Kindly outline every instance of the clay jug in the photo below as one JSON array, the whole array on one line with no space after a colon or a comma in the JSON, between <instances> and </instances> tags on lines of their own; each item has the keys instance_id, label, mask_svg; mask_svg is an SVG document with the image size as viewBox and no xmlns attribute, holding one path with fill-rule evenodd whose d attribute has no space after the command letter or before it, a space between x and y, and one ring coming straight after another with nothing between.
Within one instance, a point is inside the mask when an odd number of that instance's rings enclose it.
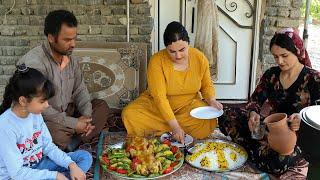
<instances>
[{"instance_id":1,"label":"clay jug","mask_svg":"<svg viewBox=\"0 0 320 180\"><path fill-rule=\"evenodd\" d=\"M276 113L266 117L264 121L268 128L269 132L267 136L268 142L271 148L277 152L282 155L287 155L291 154L294 150L295 144L296 146L297 138L296 133L289 128L287 121L287 115L284 113Z\"/></svg>"}]
</instances>

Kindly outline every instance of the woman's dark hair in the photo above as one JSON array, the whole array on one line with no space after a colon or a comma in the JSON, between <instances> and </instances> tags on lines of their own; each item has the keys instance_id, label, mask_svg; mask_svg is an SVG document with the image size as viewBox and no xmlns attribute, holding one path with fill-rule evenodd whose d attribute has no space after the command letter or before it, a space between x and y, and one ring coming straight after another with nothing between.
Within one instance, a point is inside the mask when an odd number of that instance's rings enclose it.
<instances>
[{"instance_id":1,"label":"woman's dark hair","mask_svg":"<svg viewBox=\"0 0 320 180\"><path fill-rule=\"evenodd\" d=\"M44 29L44 33L47 37L49 33L50 34L53 34L51 35L57 36L59 33L61 29L62 24L66 24L69 27L77 27L77 25L78 23L76 18L73 13L66 10L54 10L56 11L52 11L46 16L45 20Z\"/></svg>"},{"instance_id":2,"label":"woman's dark hair","mask_svg":"<svg viewBox=\"0 0 320 180\"><path fill-rule=\"evenodd\" d=\"M164 37L164 45L167 46L179 40L181 40L185 41L189 43L190 42L187 30L185 28L181 23L174 21L170 23L169 23L166 28L164 32L163 39Z\"/></svg>"},{"instance_id":3,"label":"woman's dark hair","mask_svg":"<svg viewBox=\"0 0 320 180\"><path fill-rule=\"evenodd\" d=\"M10 79L9 82L5 88L5 91L3 97L3 101L0 107L0 114L1 114L11 107L12 102L19 102L19 97L23 96L26 97L29 102L35 97L42 97L46 100L54 96L54 92L55 93L53 84L47 79L46 79L42 73L35 69L26 67L24 64L17 66L17 69L13 75Z\"/></svg>"},{"instance_id":4,"label":"woman's dark hair","mask_svg":"<svg viewBox=\"0 0 320 180\"><path fill-rule=\"evenodd\" d=\"M298 58L297 50L293 41L289 36L285 34L282 34L278 33L280 34L275 34L271 40L269 49L271 50L272 46L274 45L281 46L279 47L284 48L296 55Z\"/></svg>"}]
</instances>

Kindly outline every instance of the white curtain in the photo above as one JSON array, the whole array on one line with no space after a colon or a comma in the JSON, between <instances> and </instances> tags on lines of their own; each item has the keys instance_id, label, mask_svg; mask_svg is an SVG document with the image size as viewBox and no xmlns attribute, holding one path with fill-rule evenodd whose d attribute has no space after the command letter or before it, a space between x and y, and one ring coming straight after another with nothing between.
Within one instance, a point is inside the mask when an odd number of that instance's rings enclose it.
<instances>
[{"instance_id":1,"label":"white curtain","mask_svg":"<svg viewBox=\"0 0 320 180\"><path fill-rule=\"evenodd\" d=\"M218 11L216 3L215 5L215 0L198 0L198 5L197 3L198 8L197 17L197 30L195 40L195 44L194 46L203 52L208 59L209 60L211 76L212 76L213 80L217 80L218 68L217 70L218 62Z\"/></svg>"}]
</instances>

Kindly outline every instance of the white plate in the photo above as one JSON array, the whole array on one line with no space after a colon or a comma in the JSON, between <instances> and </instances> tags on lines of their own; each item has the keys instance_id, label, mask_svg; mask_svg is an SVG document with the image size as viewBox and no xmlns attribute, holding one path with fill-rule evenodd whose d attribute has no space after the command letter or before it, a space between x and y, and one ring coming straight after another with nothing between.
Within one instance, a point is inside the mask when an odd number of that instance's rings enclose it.
<instances>
[{"instance_id":1,"label":"white plate","mask_svg":"<svg viewBox=\"0 0 320 180\"><path fill-rule=\"evenodd\" d=\"M205 106L203 107L199 107L194 109L190 111L190 115L193 117L200 119L211 119L219 117L223 114L223 110L219 110L210 106Z\"/></svg>"},{"instance_id":2,"label":"white plate","mask_svg":"<svg viewBox=\"0 0 320 180\"><path fill-rule=\"evenodd\" d=\"M180 147L184 147L190 145L193 141L193 137L187 134L186 133L184 141L185 143L184 145L180 143L177 141L173 140L171 141L171 145L176 146L180 148ZM165 133L161 135L160 140L162 142L166 140L166 139L170 139L170 135L169 133Z\"/></svg>"},{"instance_id":3,"label":"white plate","mask_svg":"<svg viewBox=\"0 0 320 180\"><path fill-rule=\"evenodd\" d=\"M316 121L310 120L312 119L308 117L310 116L307 116L306 112L312 107L314 106L310 106L308 107L303 108L300 112L300 116L303 121L310 126L318 130L320 130L320 123L314 122ZM311 113L312 114L311 116L315 115ZM310 110L309 112L311 112Z\"/></svg>"},{"instance_id":4,"label":"white plate","mask_svg":"<svg viewBox=\"0 0 320 180\"><path fill-rule=\"evenodd\" d=\"M307 109L305 111L307 118L308 118L314 122L315 123L320 125L320 105L315 105L317 106L311 106Z\"/></svg>"}]
</instances>

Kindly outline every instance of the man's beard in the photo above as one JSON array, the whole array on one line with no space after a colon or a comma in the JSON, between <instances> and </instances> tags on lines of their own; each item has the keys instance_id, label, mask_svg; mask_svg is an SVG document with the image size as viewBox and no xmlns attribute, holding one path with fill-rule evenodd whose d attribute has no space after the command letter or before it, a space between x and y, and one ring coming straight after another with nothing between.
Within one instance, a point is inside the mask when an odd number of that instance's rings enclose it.
<instances>
[{"instance_id":1,"label":"man's beard","mask_svg":"<svg viewBox=\"0 0 320 180\"><path fill-rule=\"evenodd\" d=\"M61 51L56 48L54 47L56 46L52 46L54 51L59 54L65 56L70 56L72 54L73 50L74 49L67 51Z\"/></svg>"}]
</instances>

